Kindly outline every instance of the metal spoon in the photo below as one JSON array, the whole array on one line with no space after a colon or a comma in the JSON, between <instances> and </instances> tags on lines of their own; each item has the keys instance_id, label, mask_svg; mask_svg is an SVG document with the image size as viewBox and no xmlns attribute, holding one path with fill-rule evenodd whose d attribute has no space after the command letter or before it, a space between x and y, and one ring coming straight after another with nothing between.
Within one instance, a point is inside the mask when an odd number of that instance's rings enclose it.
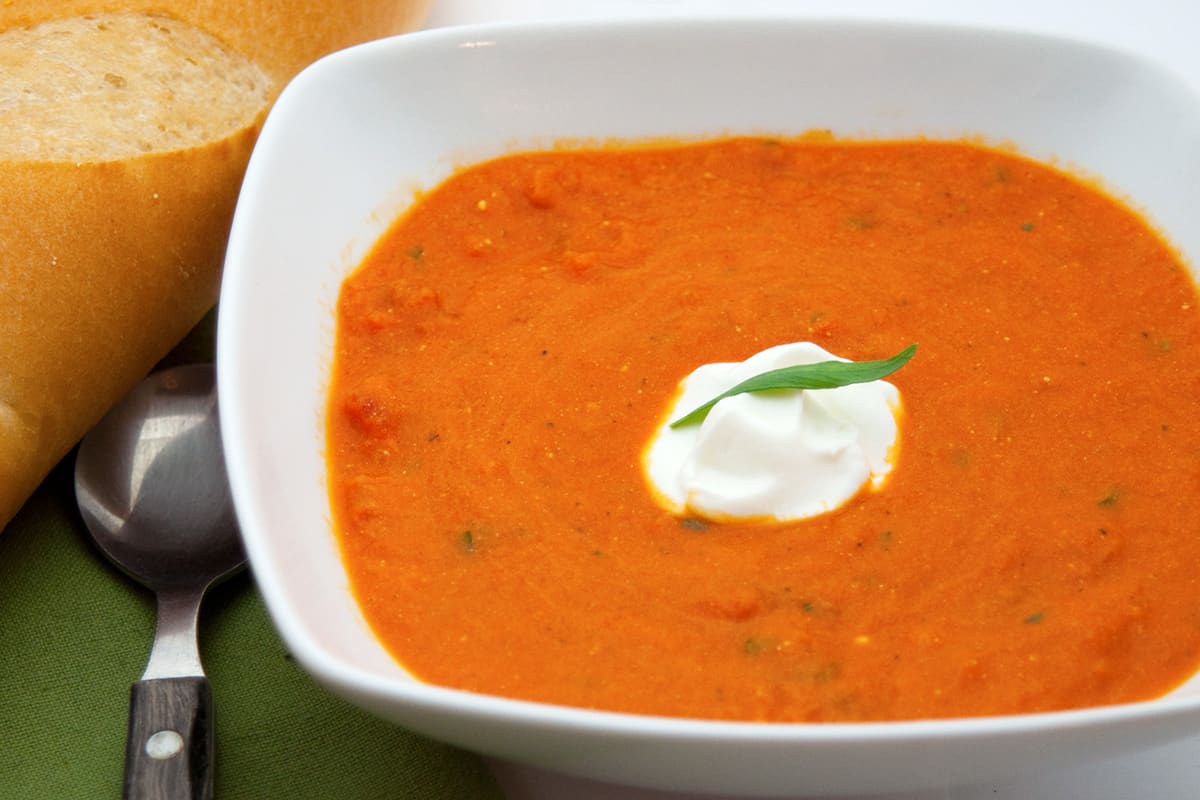
<instances>
[{"instance_id":1,"label":"metal spoon","mask_svg":"<svg viewBox=\"0 0 1200 800\"><path fill-rule=\"evenodd\" d=\"M166 369L143 381L86 436L77 453L74 490L82 516L97 545L114 564L157 594L157 623L153 647L142 679L132 685L123 795L127 800L144 798L201 800L212 796L212 693L200 661L197 643L197 620L202 597L211 585L237 571L245 563L231 502L219 436L214 371L209 364Z\"/></svg>"}]
</instances>

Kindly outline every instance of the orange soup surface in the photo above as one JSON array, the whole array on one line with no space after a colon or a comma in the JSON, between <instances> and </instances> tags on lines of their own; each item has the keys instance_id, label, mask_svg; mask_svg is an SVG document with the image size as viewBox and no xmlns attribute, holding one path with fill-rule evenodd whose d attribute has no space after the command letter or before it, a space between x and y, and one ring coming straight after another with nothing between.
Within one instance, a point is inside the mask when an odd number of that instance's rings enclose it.
<instances>
[{"instance_id":1,"label":"orange soup surface","mask_svg":"<svg viewBox=\"0 0 1200 800\"><path fill-rule=\"evenodd\" d=\"M843 142L809 137L792 141L750 139L515 154L463 170L416 202L341 289L328 421L328 469L335 524L356 597L378 638L414 676L435 684L571 706L673 716L766 721L892 720L1041 711L1147 699L1175 688L1200 666L1200 320L1192 277L1169 246L1136 214L1083 181L1008 152L962 142ZM846 359L879 359L919 342L916 358L892 377L904 404L894 468L881 489L862 492L834 511L796 523L714 523L674 516L657 505L642 474L641 453L687 374L703 363L741 360L772 345L809 340Z\"/></svg>"}]
</instances>

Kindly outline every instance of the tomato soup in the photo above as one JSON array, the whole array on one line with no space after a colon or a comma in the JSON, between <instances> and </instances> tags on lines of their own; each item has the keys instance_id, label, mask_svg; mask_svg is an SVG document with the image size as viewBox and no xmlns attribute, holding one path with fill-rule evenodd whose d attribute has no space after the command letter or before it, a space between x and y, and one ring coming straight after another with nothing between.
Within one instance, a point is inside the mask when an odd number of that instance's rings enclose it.
<instances>
[{"instance_id":1,"label":"tomato soup","mask_svg":"<svg viewBox=\"0 0 1200 800\"><path fill-rule=\"evenodd\" d=\"M810 137L784 141L752 138L515 154L462 170L418 199L341 288L328 418L328 474L336 528L354 591L378 639L420 680L484 693L596 709L699 718L775 721L896 720L1043 711L1147 699L1178 686L1200 666L1200 326L1195 284L1176 254L1137 214L1082 180L1012 153L964 142L845 142ZM685 375L704 362L739 361L774 344L809 340L849 360L879 359L919 342L913 361L889 378L902 394L903 412L893 470L881 489L860 494L830 513L788 524L714 523L669 514L653 500L640 456Z\"/></svg>"}]
</instances>

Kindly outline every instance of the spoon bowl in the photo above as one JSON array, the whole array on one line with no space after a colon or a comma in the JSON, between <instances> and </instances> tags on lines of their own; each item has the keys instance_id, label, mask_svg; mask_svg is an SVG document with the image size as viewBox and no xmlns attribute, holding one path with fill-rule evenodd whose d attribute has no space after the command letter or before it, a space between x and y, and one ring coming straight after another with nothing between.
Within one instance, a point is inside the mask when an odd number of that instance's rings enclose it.
<instances>
[{"instance_id":1,"label":"spoon bowl","mask_svg":"<svg viewBox=\"0 0 1200 800\"><path fill-rule=\"evenodd\" d=\"M143 678L132 686L124 798L211 797L211 690L200 661L195 631L203 593L213 584L237 572L245 562L229 492L221 446L213 367L196 365L160 371L141 383L92 430L80 445L75 466L75 492L82 517L98 548L121 570L156 593L158 613L154 644Z\"/></svg>"},{"instance_id":2,"label":"spoon bowl","mask_svg":"<svg viewBox=\"0 0 1200 800\"><path fill-rule=\"evenodd\" d=\"M75 474L78 505L97 546L113 563L152 591L215 582L238 570L245 562L226 479L216 413L213 370L205 364L162 371L139 385L89 433L79 449Z\"/></svg>"}]
</instances>

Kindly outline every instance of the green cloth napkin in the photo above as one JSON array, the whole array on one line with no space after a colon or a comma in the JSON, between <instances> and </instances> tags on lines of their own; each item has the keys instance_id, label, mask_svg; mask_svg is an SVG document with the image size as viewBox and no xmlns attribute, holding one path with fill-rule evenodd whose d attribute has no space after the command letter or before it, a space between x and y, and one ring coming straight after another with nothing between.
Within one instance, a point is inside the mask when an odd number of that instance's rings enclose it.
<instances>
[{"instance_id":1,"label":"green cloth napkin","mask_svg":"<svg viewBox=\"0 0 1200 800\"><path fill-rule=\"evenodd\" d=\"M121 797L129 685L140 677L149 653L154 624L154 596L118 572L93 547L74 504L71 456L63 461L0 536L0 800L62 800ZM204 604L200 636L203 660L213 686L216 759L215 794L218 800L414 800L503 798L490 773L477 757L378 720L322 690L294 662L273 628L250 576L244 573L211 591ZM202 360L212 353L211 317L172 355L171 362Z\"/></svg>"}]
</instances>

